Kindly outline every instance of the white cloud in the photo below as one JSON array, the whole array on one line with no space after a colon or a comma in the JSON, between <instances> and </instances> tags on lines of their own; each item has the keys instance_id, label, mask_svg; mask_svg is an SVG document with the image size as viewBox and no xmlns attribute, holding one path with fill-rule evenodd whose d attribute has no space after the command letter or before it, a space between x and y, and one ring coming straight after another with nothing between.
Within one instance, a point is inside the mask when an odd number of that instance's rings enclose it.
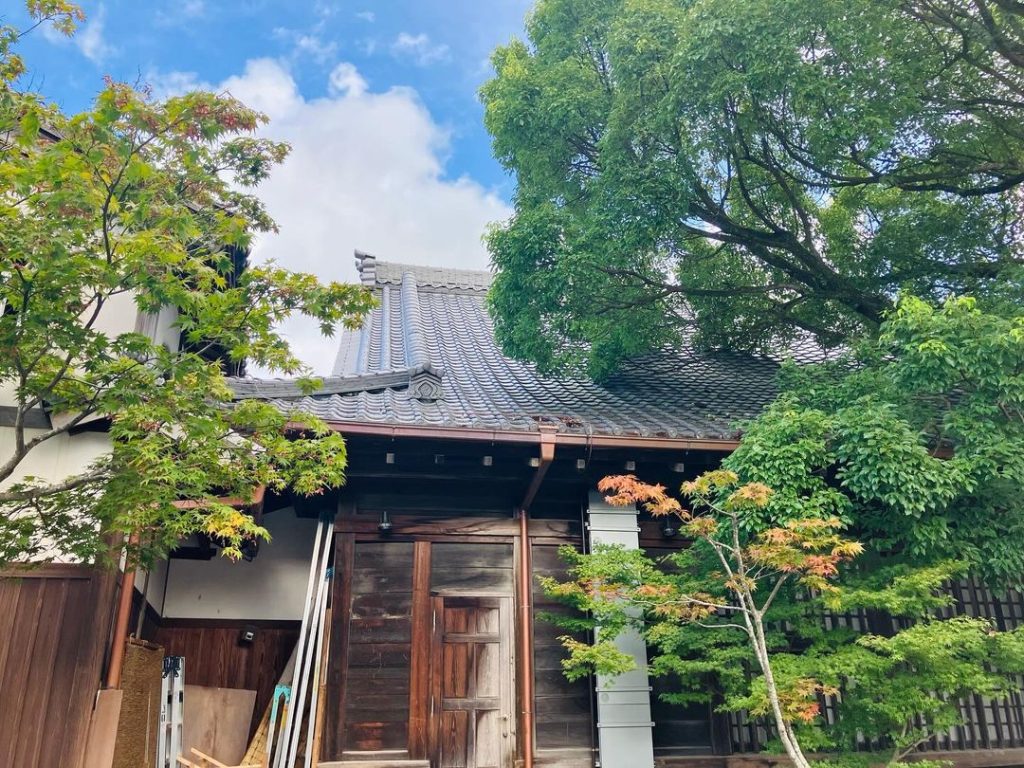
<instances>
[{"instance_id":1,"label":"white cloud","mask_svg":"<svg viewBox=\"0 0 1024 768\"><path fill-rule=\"evenodd\" d=\"M308 99L301 95L293 78L279 61L263 59L248 62L243 73L217 86L271 116L265 135L290 142L293 153L257 191L280 226L280 234L261 236L254 249L254 261L271 259L291 269L313 272L325 280L356 280L352 252L357 248L377 255L384 260L453 267L486 268L488 260L481 238L488 223L506 218L511 212L502 200L470 178L445 179L443 162L449 148L449 133L434 120L411 88L392 88L379 94L368 90L365 80L353 65L343 62L331 72L328 98ZM322 338L313 324L293 321L282 329L299 353L319 374L330 373L338 340ZM177 73L161 78L169 85L198 84L194 76Z\"/></svg>"},{"instance_id":2,"label":"white cloud","mask_svg":"<svg viewBox=\"0 0 1024 768\"><path fill-rule=\"evenodd\" d=\"M105 7L101 5L94 17L83 26L72 39L81 52L90 60L97 64L101 63L113 52L113 48L107 43L104 37Z\"/></svg>"},{"instance_id":3,"label":"white cloud","mask_svg":"<svg viewBox=\"0 0 1024 768\"><path fill-rule=\"evenodd\" d=\"M72 37L68 37L55 29L49 24L42 27L43 35L49 42L60 45L65 44L73 44L87 58L95 64L100 64L115 52L115 48L108 43L104 36L104 29L106 13L105 6L101 4L95 14L91 15Z\"/></svg>"},{"instance_id":4,"label":"white cloud","mask_svg":"<svg viewBox=\"0 0 1024 768\"><path fill-rule=\"evenodd\" d=\"M150 71L144 76L144 84L149 87L154 97L161 100L174 96L178 96L193 90L209 90L213 87L207 83L199 81L197 74L193 72L174 71L165 73L157 71Z\"/></svg>"},{"instance_id":5,"label":"white cloud","mask_svg":"<svg viewBox=\"0 0 1024 768\"><path fill-rule=\"evenodd\" d=\"M343 96L347 95L358 96L362 95L367 89L367 83L354 65L348 62L341 62L335 66L329 76L328 87L329 93L333 96Z\"/></svg>"},{"instance_id":6,"label":"white cloud","mask_svg":"<svg viewBox=\"0 0 1024 768\"><path fill-rule=\"evenodd\" d=\"M296 57L302 55L308 55L320 65L324 65L336 55L338 46L334 41L327 42L320 36L318 28L307 33L281 27L273 29L273 34L275 38L291 42L293 46L292 55Z\"/></svg>"},{"instance_id":7,"label":"white cloud","mask_svg":"<svg viewBox=\"0 0 1024 768\"><path fill-rule=\"evenodd\" d=\"M444 61L450 58L448 45L443 44L435 45L426 33L422 33L415 35L405 32L400 32L390 47L393 54L412 58L418 65L423 66L440 61Z\"/></svg>"},{"instance_id":8,"label":"white cloud","mask_svg":"<svg viewBox=\"0 0 1024 768\"><path fill-rule=\"evenodd\" d=\"M205 12L205 5L204 0L186 0L181 7L181 14L187 18L195 18L203 16Z\"/></svg>"},{"instance_id":9,"label":"white cloud","mask_svg":"<svg viewBox=\"0 0 1024 768\"><path fill-rule=\"evenodd\" d=\"M368 23L373 23L375 20L375 12L367 10L366 11L362 11L355 14L355 18L364 21Z\"/></svg>"}]
</instances>

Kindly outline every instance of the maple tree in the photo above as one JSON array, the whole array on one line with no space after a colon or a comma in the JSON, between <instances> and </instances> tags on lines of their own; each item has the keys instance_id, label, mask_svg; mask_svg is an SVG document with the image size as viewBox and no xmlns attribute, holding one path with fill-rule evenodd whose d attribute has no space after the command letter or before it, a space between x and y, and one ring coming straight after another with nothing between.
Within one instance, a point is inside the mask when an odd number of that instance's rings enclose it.
<instances>
[{"instance_id":1,"label":"maple tree","mask_svg":"<svg viewBox=\"0 0 1024 768\"><path fill-rule=\"evenodd\" d=\"M266 118L227 94L195 92L159 101L143 88L107 80L89 110L71 116L24 85L29 70L16 49L26 31L0 25L0 385L12 414L0 458L0 562L61 554L92 560L108 553L110 535L139 535L137 556L159 555L193 532L215 537L227 555L238 557L244 540L267 536L263 527L222 499L249 500L258 486L315 494L344 481L344 440L308 413L282 413L266 402L236 402L227 376L249 364L297 376L310 392L317 386L275 327L291 315L305 315L329 335L338 324L357 325L373 300L363 287L337 283L321 284L313 275L292 273L271 263L248 264L247 254L255 235L276 228L253 189L288 153L287 145L253 135ZM49 477L33 459L77 431L104 427L107 447L68 477ZM31 0L26 5L35 25L46 23L69 35L83 16L77 5L59 0ZM111 319L137 316L172 328L163 338Z\"/></svg>"},{"instance_id":2,"label":"maple tree","mask_svg":"<svg viewBox=\"0 0 1024 768\"><path fill-rule=\"evenodd\" d=\"M936 613L952 605L944 584L964 573L962 564L946 561L924 567L874 561L859 573L853 566L865 553L861 544L842 535L842 522L810 505L770 526L762 522L775 493L761 482L741 483L737 474L725 469L709 472L681 486L691 506L686 508L660 485L641 482L634 475L606 477L599 485L610 504L640 507L655 516L675 515L690 546L658 562L640 551L603 546L586 555L564 547L572 581L542 578L545 591L585 613L586 617L547 617L571 630L597 629L593 643L564 635L566 674L573 679L594 670L614 675L632 668L633 659L616 648L614 638L628 626L640 630L653 654L651 673L676 676L680 691L666 695L674 704L710 700L718 691L720 707L770 718L781 748L797 766L808 766L805 749L846 752L861 749L863 740L889 749L885 761L894 765L934 735L961 722L955 698L968 695L1002 696L1020 688L1015 676L1024 670L1024 631L996 632L987 620L962 617L941 620ZM865 608L912 621L910 627L883 635L861 634L823 621L824 614L836 615ZM837 698L835 720L828 726L820 718L820 701Z\"/></svg>"}]
</instances>

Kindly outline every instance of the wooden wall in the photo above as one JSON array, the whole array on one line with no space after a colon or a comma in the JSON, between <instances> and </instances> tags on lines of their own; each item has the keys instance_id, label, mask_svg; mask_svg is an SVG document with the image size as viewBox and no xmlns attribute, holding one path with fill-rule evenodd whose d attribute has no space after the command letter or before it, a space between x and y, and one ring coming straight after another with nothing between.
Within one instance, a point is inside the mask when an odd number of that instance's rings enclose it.
<instances>
[{"instance_id":1,"label":"wooden wall","mask_svg":"<svg viewBox=\"0 0 1024 768\"><path fill-rule=\"evenodd\" d=\"M595 714L593 708L593 678L586 678L570 683L565 678L560 664L566 653L558 638L568 631L554 623L539 619L535 621L534 638L536 747L539 753L549 750L578 750L585 753L588 759L596 743L594 731ZM566 565L559 556L557 545L534 545L532 549L532 563L534 576L546 576L562 579L566 578ZM545 595L536 577L533 581L533 614L566 615L570 609Z\"/></svg>"},{"instance_id":2,"label":"wooden wall","mask_svg":"<svg viewBox=\"0 0 1024 768\"><path fill-rule=\"evenodd\" d=\"M147 631L147 639L164 647L165 655L185 657L185 682L190 685L256 690L257 694L250 734L254 731L271 699L274 689L298 639L299 622L252 622L256 629L253 643L240 643L241 632L246 622L230 621L174 619L165 621Z\"/></svg>"},{"instance_id":3,"label":"wooden wall","mask_svg":"<svg viewBox=\"0 0 1024 768\"><path fill-rule=\"evenodd\" d=\"M90 714L100 684L112 613L117 576L112 572L71 565L51 565L24 572L0 572L0 766L7 768L77 768L83 759Z\"/></svg>"},{"instance_id":4,"label":"wooden wall","mask_svg":"<svg viewBox=\"0 0 1024 768\"><path fill-rule=\"evenodd\" d=\"M410 647L412 632L413 542L380 543L376 542L357 542L354 547L351 575L351 605L348 629L348 666L343 718L344 726L343 751L408 750L408 737L410 668Z\"/></svg>"}]
</instances>

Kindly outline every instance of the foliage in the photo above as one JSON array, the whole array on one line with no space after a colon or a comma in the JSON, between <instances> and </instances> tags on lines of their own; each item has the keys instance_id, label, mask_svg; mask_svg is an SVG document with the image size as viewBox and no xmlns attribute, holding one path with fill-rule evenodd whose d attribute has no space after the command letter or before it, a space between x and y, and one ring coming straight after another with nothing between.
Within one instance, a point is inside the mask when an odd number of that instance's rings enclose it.
<instances>
[{"instance_id":1,"label":"foliage","mask_svg":"<svg viewBox=\"0 0 1024 768\"><path fill-rule=\"evenodd\" d=\"M5 26L0 32L0 232L0 386L14 404L10 453L0 462L0 562L59 551L90 559L106 552L110 534L138 534L146 556L165 551L183 537L199 531L222 540L227 555L237 556L243 539L267 535L252 519L217 498L249 499L257 485L314 494L344 481L345 443L318 420L303 414L281 414L267 403L236 403L225 372L239 370L245 361L294 375L305 371L275 327L289 315L305 314L329 334L338 323L354 325L372 302L362 287L320 283L311 275L291 273L272 264L245 267L245 255L254 235L275 227L252 189L286 156L288 146L251 136L266 118L227 95L197 92L161 101L132 86L108 80L88 111L70 116L20 85L25 68L15 49L21 33ZM109 424L110 449L79 474L68 477L31 477L33 457L77 431ZM164 342L138 330L113 327L109 318L137 312L140 318L172 318L183 343ZM35 19L71 33L81 11L59 0L33 0L27 4ZM27 418L44 407L51 427L30 428Z\"/></svg>"},{"instance_id":2,"label":"foliage","mask_svg":"<svg viewBox=\"0 0 1024 768\"><path fill-rule=\"evenodd\" d=\"M1024 135L1020 130L1024 92L1020 4L971 0L576 0L540 0L528 21L528 41L514 41L494 52L495 77L481 90L496 155L517 178L514 217L490 233L489 245L497 273L491 296L498 338L506 350L548 368L585 364L600 376L625 357L683 341L762 351L808 335L830 347L864 332L874 333L900 290L936 303L952 293L974 295L993 308L1020 301L1022 260L1018 186L1024 178Z\"/></svg>"},{"instance_id":3,"label":"foliage","mask_svg":"<svg viewBox=\"0 0 1024 768\"><path fill-rule=\"evenodd\" d=\"M875 549L925 562L939 558L957 558L997 585L1020 585L1024 568L1024 503L1024 376L1024 314L1007 317L981 311L972 299L954 299L937 308L907 297L883 325L878 339L861 345L854 354L830 365L793 367L787 372L783 396L746 429L741 446L724 463L743 477L770 485L776 491L757 523L775 525L795 514L842 518Z\"/></svg>"},{"instance_id":4,"label":"foliage","mask_svg":"<svg viewBox=\"0 0 1024 768\"><path fill-rule=\"evenodd\" d=\"M953 605L945 585L964 574L965 564L947 561L919 567L888 558L860 558L860 545L841 536L836 518L821 519L813 506L808 517L793 515L775 527L762 522L776 495L758 482L740 485L736 473L720 469L683 485L695 511L686 510L661 487L642 483L632 476L607 478L602 484L610 503L641 506L654 515L679 515L691 546L657 562L636 550L605 546L585 555L566 547L561 554L570 562L571 582L542 579L546 591L580 610L583 615L560 623L576 632L588 626L599 631L592 645L565 636L567 676L579 677L591 670L614 675L630 669L632 661L615 647L615 637L627 627L642 631L651 653L651 674L673 676L679 689L665 698L679 704L709 700L725 711L743 710L774 720L782 749L799 765L803 750L833 751L845 761L864 737L877 748L889 748L888 762L893 765L933 735L961 722L956 699L967 695L1002 696L1020 687L1015 676L1024 671L1024 631L996 632L989 621L965 617L941 618ZM885 633L860 635L848 622L823 620L865 611L886 615ZM818 715L822 698L837 695L835 721L826 725Z\"/></svg>"}]
</instances>

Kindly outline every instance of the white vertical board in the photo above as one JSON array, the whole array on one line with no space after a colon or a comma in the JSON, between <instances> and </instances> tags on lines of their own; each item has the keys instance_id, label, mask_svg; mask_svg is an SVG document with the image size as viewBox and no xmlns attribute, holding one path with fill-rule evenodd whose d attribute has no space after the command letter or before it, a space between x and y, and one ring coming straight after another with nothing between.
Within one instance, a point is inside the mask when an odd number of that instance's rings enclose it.
<instances>
[{"instance_id":1,"label":"white vertical board","mask_svg":"<svg viewBox=\"0 0 1024 768\"><path fill-rule=\"evenodd\" d=\"M647 672L647 657L645 643L637 631L629 630L619 635L615 642L617 647L634 658L637 667L633 670L615 677L597 675L597 703L600 768L653 768L654 760L650 696L651 690ZM614 507L606 503L600 494L591 492L588 508L588 536L591 549L600 544L618 545L631 549L639 548L639 532L636 511L630 508Z\"/></svg>"}]
</instances>

